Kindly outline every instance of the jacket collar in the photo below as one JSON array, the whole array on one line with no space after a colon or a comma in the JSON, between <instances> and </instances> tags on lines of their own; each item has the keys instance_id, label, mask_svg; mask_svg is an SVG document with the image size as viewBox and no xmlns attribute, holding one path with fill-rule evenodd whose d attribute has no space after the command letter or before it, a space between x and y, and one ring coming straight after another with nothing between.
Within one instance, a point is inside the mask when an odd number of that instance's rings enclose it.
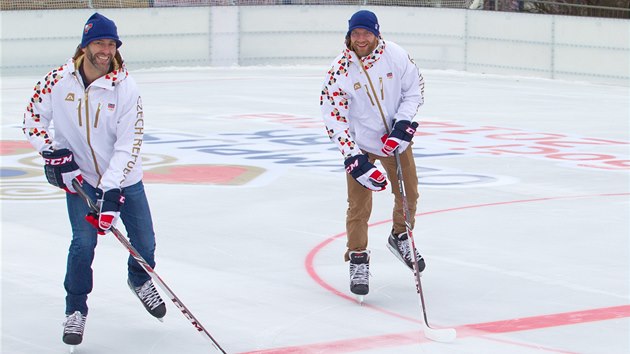
<instances>
[{"instance_id":1,"label":"jacket collar","mask_svg":"<svg viewBox=\"0 0 630 354\"><path fill-rule=\"evenodd\" d=\"M384 52L386 45L385 41L381 38L379 38L379 41L375 49L368 55L362 58L360 58L351 50L347 48L345 49L343 54L348 60L357 64L362 63L366 70L372 67L382 56Z\"/></svg>"},{"instance_id":2,"label":"jacket collar","mask_svg":"<svg viewBox=\"0 0 630 354\"><path fill-rule=\"evenodd\" d=\"M128 72L124 63L122 64L117 52L117 56L114 58L112 67L114 68L110 72L103 76L92 82L91 86L96 86L104 88L112 89L121 82L128 76ZM68 66L72 68L72 73L78 77L80 76L79 68L85 58L85 54L83 54L69 60Z\"/></svg>"}]
</instances>

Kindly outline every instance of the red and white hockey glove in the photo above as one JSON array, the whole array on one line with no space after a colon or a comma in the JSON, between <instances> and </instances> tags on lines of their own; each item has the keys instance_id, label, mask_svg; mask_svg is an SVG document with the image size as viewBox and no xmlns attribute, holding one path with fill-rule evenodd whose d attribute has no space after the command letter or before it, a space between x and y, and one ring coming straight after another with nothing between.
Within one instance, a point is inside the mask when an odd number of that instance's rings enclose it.
<instances>
[{"instance_id":1,"label":"red and white hockey glove","mask_svg":"<svg viewBox=\"0 0 630 354\"><path fill-rule=\"evenodd\" d=\"M97 205L99 208L99 213L97 214L93 212L88 213L85 218L88 222L98 230L98 234L103 235L113 226L114 226L118 219L120 214L120 208L124 203L125 199L120 189L111 189L104 192L99 188L97 191Z\"/></svg>"},{"instance_id":2,"label":"red and white hockey glove","mask_svg":"<svg viewBox=\"0 0 630 354\"><path fill-rule=\"evenodd\" d=\"M382 172L373 164L369 162L367 155L361 154L347 158L344 162L346 172L352 176L356 181L366 188L375 191L381 191L385 189L387 185L387 180Z\"/></svg>"},{"instance_id":3,"label":"red and white hockey glove","mask_svg":"<svg viewBox=\"0 0 630 354\"><path fill-rule=\"evenodd\" d=\"M381 151L387 156L393 156L395 150L398 149L401 154L409 145L415 133L418 126L417 122L409 123L411 122L406 120L396 121L389 135L386 134L382 139L384 144Z\"/></svg>"},{"instance_id":4,"label":"red and white hockey glove","mask_svg":"<svg viewBox=\"0 0 630 354\"><path fill-rule=\"evenodd\" d=\"M80 169L74 159L73 153L66 148L53 151L47 150L42 152L45 164L44 169L47 180L49 183L64 190L69 193L75 194L77 192L72 185L72 180L76 178L82 185L83 180Z\"/></svg>"}]
</instances>

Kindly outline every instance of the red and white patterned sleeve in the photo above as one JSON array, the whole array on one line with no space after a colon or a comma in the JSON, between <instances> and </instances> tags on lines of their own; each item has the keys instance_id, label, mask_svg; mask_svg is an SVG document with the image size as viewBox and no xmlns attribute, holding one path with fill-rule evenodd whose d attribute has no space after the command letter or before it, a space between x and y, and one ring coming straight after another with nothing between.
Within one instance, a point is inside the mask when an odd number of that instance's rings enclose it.
<instances>
[{"instance_id":1,"label":"red and white patterned sleeve","mask_svg":"<svg viewBox=\"0 0 630 354\"><path fill-rule=\"evenodd\" d=\"M43 150L52 149L53 141L52 137L49 133L49 127L52 120L52 101L51 96L53 88L61 78L64 67L61 67L50 72L34 86L33 93L27 106L24 115L22 128L27 139L40 154Z\"/></svg>"},{"instance_id":2,"label":"red and white patterned sleeve","mask_svg":"<svg viewBox=\"0 0 630 354\"><path fill-rule=\"evenodd\" d=\"M348 120L348 103L349 98L339 84L340 79L341 81L347 74L348 61L342 56L336 61L328 72L321 92L320 101L320 105L323 118L329 138L334 142L344 157L346 158L362 153L350 133L350 126Z\"/></svg>"}]
</instances>

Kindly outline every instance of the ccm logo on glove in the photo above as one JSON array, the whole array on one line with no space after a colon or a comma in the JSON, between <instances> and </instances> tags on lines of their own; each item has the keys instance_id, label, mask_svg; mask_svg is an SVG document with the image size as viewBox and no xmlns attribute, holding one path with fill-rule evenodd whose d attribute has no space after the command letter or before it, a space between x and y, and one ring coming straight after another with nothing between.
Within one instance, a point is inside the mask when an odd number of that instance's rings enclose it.
<instances>
[{"instance_id":1,"label":"ccm logo on glove","mask_svg":"<svg viewBox=\"0 0 630 354\"><path fill-rule=\"evenodd\" d=\"M65 190L66 192L74 194L76 191L72 185L72 180L76 178L81 185L83 181L80 169L74 160L73 152L66 148L52 151L48 150L41 152L45 162L44 169L47 180L50 184Z\"/></svg>"},{"instance_id":2,"label":"ccm logo on glove","mask_svg":"<svg viewBox=\"0 0 630 354\"><path fill-rule=\"evenodd\" d=\"M402 120L395 123L390 134L385 134L382 138L383 143L382 152L387 156L392 156L397 148L400 154L408 147L415 133L419 123Z\"/></svg>"},{"instance_id":3,"label":"ccm logo on glove","mask_svg":"<svg viewBox=\"0 0 630 354\"><path fill-rule=\"evenodd\" d=\"M53 165L56 166L65 164L69 164L73 162L73 156L74 155L70 154L65 156L57 158L51 158L45 159L45 163L49 165Z\"/></svg>"},{"instance_id":4,"label":"ccm logo on glove","mask_svg":"<svg viewBox=\"0 0 630 354\"><path fill-rule=\"evenodd\" d=\"M387 185L387 181L384 174L373 164L369 162L368 157L364 153L347 158L344 162L346 172L352 176L356 181L366 188L375 191L381 191L385 189Z\"/></svg>"}]
</instances>

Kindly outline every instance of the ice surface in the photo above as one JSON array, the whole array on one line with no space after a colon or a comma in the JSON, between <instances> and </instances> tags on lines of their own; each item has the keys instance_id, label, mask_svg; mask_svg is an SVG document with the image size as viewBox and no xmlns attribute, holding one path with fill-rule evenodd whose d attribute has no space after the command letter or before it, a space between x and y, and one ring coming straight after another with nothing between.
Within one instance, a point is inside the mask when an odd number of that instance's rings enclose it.
<instances>
[{"instance_id":1,"label":"ice surface","mask_svg":"<svg viewBox=\"0 0 630 354\"><path fill-rule=\"evenodd\" d=\"M429 321L436 328L456 328L460 337L452 344L433 343L421 335L421 313L412 275L385 247L391 223L391 193L376 193L370 229L371 291L360 307L348 291L348 265L343 263L346 197L341 157L328 140L319 114L319 92L327 67L250 67L222 68L157 69L132 72L142 91L147 127L144 148L145 181L157 234L157 272L228 353L630 353L630 308L629 143L630 91L627 87L425 70L426 100L417 117L422 121L414 148L420 178L421 196L415 233L416 243L428 262L423 281ZM27 144L21 131L22 112L39 77L2 77L2 354L62 353L68 350L61 341L64 300L63 278L70 232L62 193L45 183L39 158ZM170 302L164 324L149 316L126 286L126 250L111 236L101 237L93 266L95 282L84 340L75 353L140 354L215 353L211 345Z\"/></svg>"}]
</instances>

